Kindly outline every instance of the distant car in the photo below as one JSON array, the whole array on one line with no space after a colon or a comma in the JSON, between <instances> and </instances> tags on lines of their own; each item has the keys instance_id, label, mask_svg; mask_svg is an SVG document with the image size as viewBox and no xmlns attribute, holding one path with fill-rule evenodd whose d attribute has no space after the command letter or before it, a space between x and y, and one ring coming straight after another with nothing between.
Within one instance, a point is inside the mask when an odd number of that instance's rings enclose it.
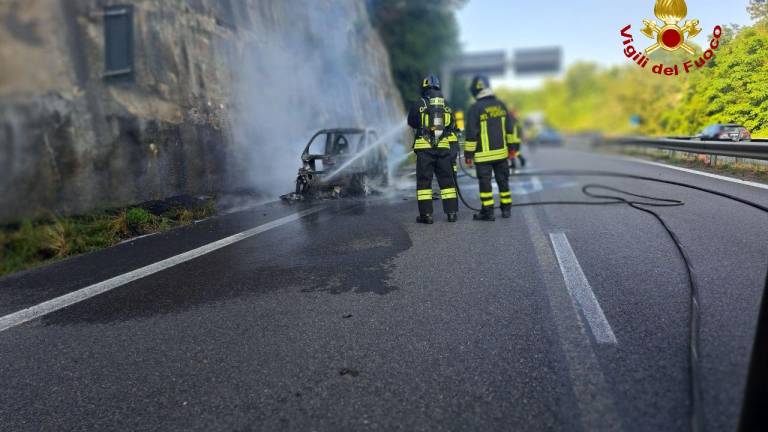
<instances>
[{"instance_id":1,"label":"distant car","mask_svg":"<svg viewBox=\"0 0 768 432\"><path fill-rule=\"evenodd\" d=\"M556 130L549 127L545 127L540 130L538 134L531 139L531 144L537 145L562 146L563 144L563 138L561 134Z\"/></svg>"},{"instance_id":2,"label":"distant car","mask_svg":"<svg viewBox=\"0 0 768 432\"><path fill-rule=\"evenodd\" d=\"M706 127L702 132L695 137L702 140L727 141L751 141L751 134L744 126L736 124L715 124Z\"/></svg>"}]
</instances>

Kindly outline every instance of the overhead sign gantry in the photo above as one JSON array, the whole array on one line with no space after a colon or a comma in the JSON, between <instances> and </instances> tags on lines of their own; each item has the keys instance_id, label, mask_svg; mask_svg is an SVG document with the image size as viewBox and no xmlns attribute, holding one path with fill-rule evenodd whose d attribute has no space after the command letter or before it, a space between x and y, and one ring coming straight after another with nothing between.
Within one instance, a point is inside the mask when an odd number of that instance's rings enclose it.
<instances>
[{"instance_id":1,"label":"overhead sign gantry","mask_svg":"<svg viewBox=\"0 0 768 432\"><path fill-rule=\"evenodd\" d=\"M505 76L511 70L517 75L533 75L556 74L562 70L562 47L545 47L543 48L528 48L515 50L510 58L505 51L478 52L463 54L445 66L442 74L443 88L449 91L452 81L456 79L470 77L476 75L485 75L489 77Z\"/></svg>"}]
</instances>

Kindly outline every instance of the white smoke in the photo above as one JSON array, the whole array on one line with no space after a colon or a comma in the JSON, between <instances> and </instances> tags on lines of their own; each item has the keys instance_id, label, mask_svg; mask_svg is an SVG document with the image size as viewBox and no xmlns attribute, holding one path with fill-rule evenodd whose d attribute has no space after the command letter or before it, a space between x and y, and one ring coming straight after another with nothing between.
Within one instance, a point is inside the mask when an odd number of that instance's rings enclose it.
<instances>
[{"instance_id":1,"label":"white smoke","mask_svg":"<svg viewBox=\"0 0 768 432\"><path fill-rule=\"evenodd\" d=\"M282 22L279 13L273 28L262 29L263 35L246 44L238 64L234 66L237 111L233 119L234 136L243 159L238 162L246 167L249 186L271 197L291 191L297 170L301 164L299 156L311 136L319 129L345 127L368 127L378 129L380 135L401 121L403 115L397 101L397 95L388 77L389 71L381 69L388 63L371 61L371 40L375 36L365 14L365 6L353 0L337 1L313 1L309 8L306 0L288 0L275 7L291 18L290 22Z\"/></svg>"}]
</instances>

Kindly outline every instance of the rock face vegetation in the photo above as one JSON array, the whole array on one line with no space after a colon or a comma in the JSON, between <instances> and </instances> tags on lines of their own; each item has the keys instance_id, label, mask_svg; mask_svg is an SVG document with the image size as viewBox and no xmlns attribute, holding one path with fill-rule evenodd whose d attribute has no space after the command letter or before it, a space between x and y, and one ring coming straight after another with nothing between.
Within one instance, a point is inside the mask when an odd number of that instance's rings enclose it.
<instances>
[{"instance_id":1,"label":"rock face vegetation","mask_svg":"<svg viewBox=\"0 0 768 432\"><path fill-rule=\"evenodd\" d=\"M320 128L371 127L385 135L404 119L403 100L416 96L422 75L436 71L458 48L458 30L454 14L464 0L442 2L351 0L129 0L97 2L92 0L0 0L0 275L112 245L127 239L187 224L216 213L216 195L241 192L276 197L292 187L301 152L309 137Z\"/></svg>"},{"instance_id":2,"label":"rock face vegetation","mask_svg":"<svg viewBox=\"0 0 768 432\"><path fill-rule=\"evenodd\" d=\"M194 0L125 0L120 2L11 0L0 2L0 173L0 224L53 214L80 214L96 208L124 207L144 201L182 195L214 194L229 190L265 191L277 175L280 181L295 175L298 151L313 128L357 125L373 117L384 123L394 122L403 113L399 95L391 77L387 52L370 22L365 3L355 0Z\"/></svg>"}]
</instances>

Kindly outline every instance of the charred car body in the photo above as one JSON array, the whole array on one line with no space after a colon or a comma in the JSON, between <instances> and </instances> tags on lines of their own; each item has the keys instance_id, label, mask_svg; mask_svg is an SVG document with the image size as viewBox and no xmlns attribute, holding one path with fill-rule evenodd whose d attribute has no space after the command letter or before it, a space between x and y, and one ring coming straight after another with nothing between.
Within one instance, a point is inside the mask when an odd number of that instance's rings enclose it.
<instances>
[{"instance_id":1,"label":"charred car body","mask_svg":"<svg viewBox=\"0 0 768 432\"><path fill-rule=\"evenodd\" d=\"M311 138L301 155L302 166L299 170L294 192L282 196L281 198L288 201L325 198L337 198L345 196L364 196L370 194L373 186L386 186L388 181L387 148L379 143L377 134L373 129L341 128L320 130Z\"/></svg>"}]
</instances>

